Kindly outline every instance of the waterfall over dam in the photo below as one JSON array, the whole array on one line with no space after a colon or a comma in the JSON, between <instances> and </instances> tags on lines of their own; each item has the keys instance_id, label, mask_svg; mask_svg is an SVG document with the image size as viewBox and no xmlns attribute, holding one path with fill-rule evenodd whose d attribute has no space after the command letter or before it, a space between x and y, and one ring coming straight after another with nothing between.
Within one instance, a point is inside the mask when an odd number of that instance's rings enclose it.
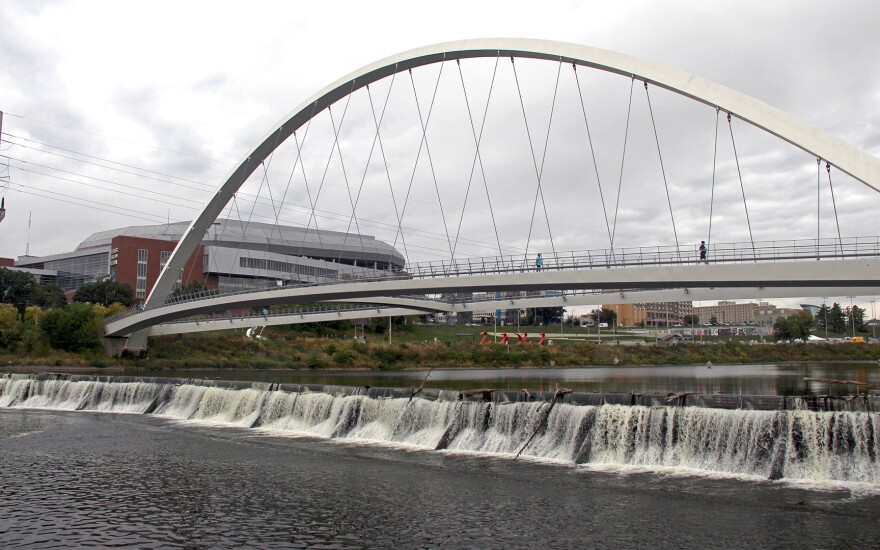
<instances>
[{"instance_id":1,"label":"waterfall over dam","mask_svg":"<svg viewBox=\"0 0 880 550\"><path fill-rule=\"evenodd\" d=\"M563 396L551 406L552 394L502 391L466 392L426 389L414 396L411 389L301 385L199 380L45 374L34 375L0 374L0 408L26 408L154 415L166 419L250 428L278 434L330 438L348 442L393 445L426 450L469 452L511 458L521 452L522 458L596 467L630 467L813 482L857 482L880 487L880 397L847 399L801 398L774 396L688 395L669 400L666 396L572 393Z\"/></svg>"}]
</instances>

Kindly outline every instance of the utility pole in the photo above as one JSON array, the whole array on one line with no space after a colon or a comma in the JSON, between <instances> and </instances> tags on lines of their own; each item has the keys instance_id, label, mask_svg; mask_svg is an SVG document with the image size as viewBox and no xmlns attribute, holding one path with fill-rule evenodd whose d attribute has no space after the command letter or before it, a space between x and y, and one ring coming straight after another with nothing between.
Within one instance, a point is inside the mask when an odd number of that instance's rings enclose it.
<instances>
[{"instance_id":1,"label":"utility pole","mask_svg":"<svg viewBox=\"0 0 880 550\"><path fill-rule=\"evenodd\" d=\"M851 303L850 313L852 329L852 336L855 337L855 315L853 303L853 296L849 296Z\"/></svg>"},{"instance_id":2,"label":"utility pole","mask_svg":"<svg viewBox=\"0 0 880 550\"><path fill-rule=\"evenodd\" d=\"M872 308L872 338L876 339L876 321L875 304L875 300L871 300Z\"/></svg>"}]
</instances>

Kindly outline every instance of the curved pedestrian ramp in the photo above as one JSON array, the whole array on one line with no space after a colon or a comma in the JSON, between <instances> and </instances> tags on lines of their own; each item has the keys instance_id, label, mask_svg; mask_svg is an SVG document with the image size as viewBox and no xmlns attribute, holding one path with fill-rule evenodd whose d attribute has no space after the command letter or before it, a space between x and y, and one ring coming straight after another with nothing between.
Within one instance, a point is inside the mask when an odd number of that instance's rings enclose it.
<instances>
[{"instance_id":1,"label":"curved pedestrian ramp","mask_svg":"<svg viewBox=\"0 0 880 550\"><path fill-rule=\"evenodd\" d=\"M151 415L171 420L250 428L274 435L328 438L356 444L379 444L427 451L464 452L505 459L519 458L601 469L642 469L698 475L723 475L862 487L880 491L880 396L860 396L852 398L684 394L654 395L508 391L353 387L220 381L214 380L41 374L35 375L0 375L0 408L33 408Z\"/></svg>"}]
</instances>

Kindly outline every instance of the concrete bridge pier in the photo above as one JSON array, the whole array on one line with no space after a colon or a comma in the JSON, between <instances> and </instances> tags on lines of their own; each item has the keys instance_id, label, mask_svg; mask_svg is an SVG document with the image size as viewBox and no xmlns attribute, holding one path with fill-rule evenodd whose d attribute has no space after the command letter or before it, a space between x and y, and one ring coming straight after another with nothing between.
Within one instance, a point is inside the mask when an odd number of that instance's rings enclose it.
<instances>
[{"instance_id":1,"label":"concrete bridge pier","mask_svg":"<svg viewBox=\"0 0 880 550\"><path fill-rule=\"evenodd\" d=\"M127 348L130 338L127 336L106 336L101 339L102 347L106 355L110 357L120 357L125 350L128 350L128 352L140 355L144 353L145 349L137 349Z\"/></svg>"}]
</instances>

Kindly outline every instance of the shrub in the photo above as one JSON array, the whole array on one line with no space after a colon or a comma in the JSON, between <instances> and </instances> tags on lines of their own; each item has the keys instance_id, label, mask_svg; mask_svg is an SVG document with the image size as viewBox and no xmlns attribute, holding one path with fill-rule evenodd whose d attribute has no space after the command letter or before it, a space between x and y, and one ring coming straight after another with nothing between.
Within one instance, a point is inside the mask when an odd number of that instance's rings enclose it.
<instances>
[{"instance_id":1,"label":"shrub","mask_svg":"<svg viewBox=\"0 0 880 550\"><path fill-rule=\"evenodd\" d=\"M45 333L35 324L23 324L20 336L20 342L25 352L43 356L47 355L50 351L50 347Z\"/></svg>"},{"instance_id":2,"label":"shrub","mask_svg":"<svg viewBox=\"0 0 880 550\"><path fill-rule=\"evenodd\" d=\"M21 319L17 308L11 304L5 303L0 303L0 347L12 349L18 340L21 327Z\"/></svg>"},{"instance_id":3,"label":"shrub","mask_svg":"<svg viewBox=\"0 0 880 550\"><path fill-rule=\"evenodd\" d=\"M333 362L339 365L348 365L353 364L356 358L356 355L354 351L350 349L343 349L345 348L336 350L332 355Z\"/></svg>"},{"instance_id":4,"label":"shrub","mask_svg":"<svg viewBox=\"0 0 880 550\"><path fill-rule=\"evenodd\" d=\"M89 304L75 303L63 309L51 309L44 313L39 321L39 327L46 335L50 345L54 348L74 352L99 348L103 328L101 319Z\"/></svg>"}]
</instances>

